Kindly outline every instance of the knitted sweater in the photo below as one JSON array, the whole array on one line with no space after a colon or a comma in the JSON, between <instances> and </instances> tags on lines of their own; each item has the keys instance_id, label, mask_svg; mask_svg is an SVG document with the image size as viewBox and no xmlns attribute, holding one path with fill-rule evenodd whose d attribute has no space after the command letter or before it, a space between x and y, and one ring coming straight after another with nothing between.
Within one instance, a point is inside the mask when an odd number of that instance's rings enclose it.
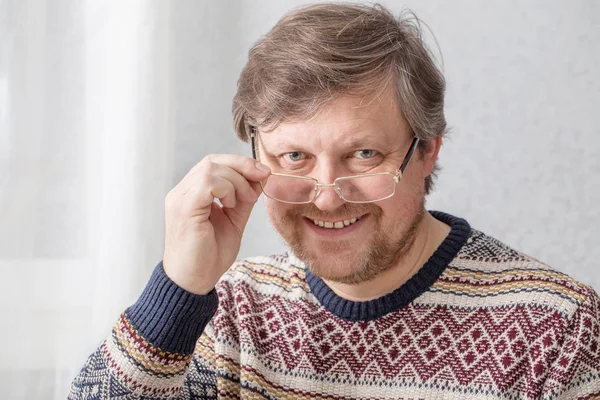
<instances>
[{"instance_id":1,"label":"knitted sweater","mask_svg":"<svg viewBox=\"0 0 600 400\"><path fill-rule=\"evenodd\" d=\"M73 383L69 399L204 399L208 398L295 399L567 399L600 397L600 301L594 290L470 227L465 220L434 211L433 215L451 226L449 235L419 272L394 292L372 301L352 302L339 297L318 277L310 273L304 264L292 254L252 258L237 262L208 296L196 296L174 285L159 263L139 300L122 314L111 334L91 356Z\"/></svg>"}]
</instances>

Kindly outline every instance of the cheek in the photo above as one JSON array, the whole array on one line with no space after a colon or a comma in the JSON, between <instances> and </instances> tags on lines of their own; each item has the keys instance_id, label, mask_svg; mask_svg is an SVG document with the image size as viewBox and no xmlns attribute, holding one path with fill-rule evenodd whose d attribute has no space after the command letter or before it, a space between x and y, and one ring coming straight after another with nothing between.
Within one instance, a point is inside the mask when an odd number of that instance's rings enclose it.
<instances>
[{"instance_id":1,"label":"cheek","mask_svg":"<svg viewBox=\"0 0 600 400\"><path fill-rule=\"evenodd\" d=\"M421 152L417 151L414 155L405 171L405 175L402 179L406 179L406 183L411 186L415 186L422 185L424 181L424 177L428 176L431 172L433 162L426 162Z\"/></svg>"},{"instance_id":2,"label":"cheek","mask_svg":"<svg viewBox=\"0 0 600 400\"><path fill-rule=\"evenodd\" d=\"M290 209L291 205L284 203L265 197L264 202L267 213L271 219L279 219L284 216L289 209Z\"/></svg>"},{"instance_id":3,"label":"cheek","mask_svg":"<svg viewBox=\"0 0 600 400\"><path fill-rule=\"evenodd\" d=\"M404 201L407 202L418 200L418 197L424 196L424 177L428 175L425 170L425 163L419 157L411 159L411 160L401 180L397 185L396 190L396 195Z\"/></svg>"},{"instance_id":4,"label":"cheek","mask_svg":"<svg viewBox=\"0 0 600 400\"><path fill-rule=\"evenodd\" d=\"M382 202L378 203L378 205L381 209L381 219L380 223L384 226L390 224L395 225L398 218L406 213L406 206L405 199L400 196L397 192L393 197Z\"/></svg>"},{"instance_id":5,"label":"cheek","mask_svg":"<svg viewBox=\"0 0 600 400\"><path fill-rule=\"evenodd\" d=\"M385 224L388 222L394 224L399 220L403 220L409 215L414 214L416 210L415 208L419 206L420 202L423 197L421 188L415 183L403 179L402 181L397 184L396 191L392 197L381 202L376 203L382 210L383 219L382 223Z\"/></svg>"},{"instance_id":6,"label":"cheek","mask_svg":"<svg viewBox=\"0 0 600 400\"><path fill-rule=\"evenodd\" d=\"M276 205L277 202L265 196L264 199L264 204L267 212L269 216L273 216L276 213L277 209Z\"/></svg>"}]
</instances>

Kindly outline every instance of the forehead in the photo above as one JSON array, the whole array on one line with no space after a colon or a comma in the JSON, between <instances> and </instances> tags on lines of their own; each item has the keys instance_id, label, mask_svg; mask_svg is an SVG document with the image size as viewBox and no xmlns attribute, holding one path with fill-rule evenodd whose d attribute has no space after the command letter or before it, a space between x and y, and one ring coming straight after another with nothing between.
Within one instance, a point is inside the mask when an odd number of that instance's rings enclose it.
<instances>
[{"instance_id":1,"label":"forehead","mask_svg":"<svg viewBox=\"0 0 600 400\"><path fill-rule=\"evenodd\" d=\"M406 121L401 114L394 97L389 92L377 95L367 96L342 96L325 105L322 110L309 120L296 122L284 122L272 131L261 135L263 143L270 149L290 146L315 149L315 151L351 147L360 147L368 144L385 146L403 142L410 136L410 129Z\"/></svg>"}]
</instances>

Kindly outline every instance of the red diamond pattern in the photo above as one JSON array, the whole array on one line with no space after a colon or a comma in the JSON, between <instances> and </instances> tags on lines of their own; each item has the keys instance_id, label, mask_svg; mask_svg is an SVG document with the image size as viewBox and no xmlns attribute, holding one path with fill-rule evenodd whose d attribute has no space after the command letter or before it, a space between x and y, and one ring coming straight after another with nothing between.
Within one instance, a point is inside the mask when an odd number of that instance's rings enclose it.
<instances>
[{"instance_id":1,"label":"red diamond pattern","mask_svg":"<svg viewBox=\"0 0 600 400\"><path fill-rule=\"evenodd\" d=\"M373 321L354 322L340 319L327 312L318 304L301 300L291 304L278 297L260 296L243 285L236 289L236 301L220 305L225 310L237 310L241 344L254 349L261 358L270 360L274 367L289 371L316 374L338 373L352 379L359 379L376 374L384 379L413 378L423 381L440 380L452 385L491 384L498 390L525 390L530 393L539 393L542 383L551 377L557 381L568 381L565 377L573 374L572 367L573 361L570 357L582 344L597 355L598 347L596 337L591 334L599 329L591 318L585 319L580 326L579 342L572 340L565 342L562 352L556 339L565 329L563 316L534 306L515 305L498 309L476 307L469 309L446 306L427 307L412 304L398 311ZM218 314L213 326L223 334L232 327L227 318ZM565 375L551 375L549 366L561 351L562 355L555 363ZM267 329L256 329L256 321L266 320Z\"/></svg>"}]
</instances>

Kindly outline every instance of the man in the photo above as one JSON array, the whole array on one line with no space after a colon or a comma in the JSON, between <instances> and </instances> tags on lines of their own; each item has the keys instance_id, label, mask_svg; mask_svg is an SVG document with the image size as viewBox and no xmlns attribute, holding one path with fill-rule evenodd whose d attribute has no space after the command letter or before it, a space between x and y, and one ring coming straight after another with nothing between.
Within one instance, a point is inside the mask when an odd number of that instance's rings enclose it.
<instances>
[{"instance_id":1,"label":"man","mask_svg":"<svg viewBox=\"0 0 600 400\"><path fill-rule=\"evenodd\" d=\"M425 211L425 197L432 187L436 161L446 126L443 110L445 83L421 40L418 25L406 18L397 19L381 6L313 5L288 14L251 49L232 107L237 135L250 142L253 158L236 155L210 155L196 165L166 198L166 242L163 262L158 265L140 299L123 313L111 334L89 360L73 383L70 398L185 399L205 398L390 399L589 398L600 394L599 299L592 289L470 227L466 220L443 213ZM272 224L290 246L284 255L259 257L235 262L246 222L261 192Z\"/></svg>"}]
</instances>

